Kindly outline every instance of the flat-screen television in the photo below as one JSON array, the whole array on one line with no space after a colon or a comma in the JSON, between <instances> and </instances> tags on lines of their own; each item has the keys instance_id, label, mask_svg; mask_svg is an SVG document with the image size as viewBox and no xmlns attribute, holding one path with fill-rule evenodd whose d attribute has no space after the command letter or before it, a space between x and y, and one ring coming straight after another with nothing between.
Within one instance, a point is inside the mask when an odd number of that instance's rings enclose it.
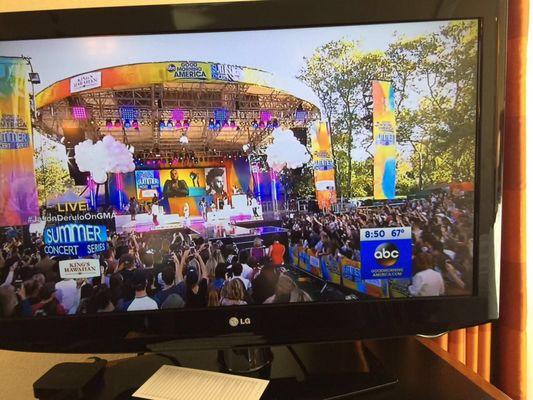
<instances>
[{"instance_id":1,"label":"flat-screen television","mask_svg":"<svg viewBox=\"0 0 533 400\"><path fill-rule=\"evenodd\" d=\"M405 0L345 1L296 0L77 10L0 14L0 346L43 351L140 351L155 343L202 339L216 346L266 345L438 333L497 319L501 158L506 11L504 2L494 0L413 2Z\"/></svg>"}]
</instances>

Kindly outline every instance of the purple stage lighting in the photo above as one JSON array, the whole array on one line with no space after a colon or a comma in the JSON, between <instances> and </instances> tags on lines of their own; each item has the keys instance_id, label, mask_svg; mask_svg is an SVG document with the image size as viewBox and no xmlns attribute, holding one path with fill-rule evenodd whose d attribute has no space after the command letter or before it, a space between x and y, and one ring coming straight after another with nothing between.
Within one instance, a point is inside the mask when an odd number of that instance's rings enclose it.
<instances>
[{"instance_id":1,"label":"purple stage lighting","mask_svg":"<svg viewBox=\"0 0 533 400\"><path fill-rule=\"evenodd\" d=\"M260 121L266 123L271 120L271 115L270 111L269 111L264 110L260 112Z\"/></svg>"},{"instance_id":2,"label":"purple stage lighting","mask_svg":"<svg viewBox=\"0 0 533 400\"><path fill-rule=\"evenodd\" d=\"M172 119L176 121L180 121L184 119L184 114L185 114L183 110L176 108L172 110Z\"/></svg>"},{"instance_id":3,"label":"purple stage lighting","mask_svg":"<svg viewBox=\"0 0 533 400\"><path fill-rule=\"evenodd\" d=\"M71 113L73 118L76 120L86 120L87 118L87 112L85 107L81 106L73 106L71 109Z\"/></svg>"}]
</instances>

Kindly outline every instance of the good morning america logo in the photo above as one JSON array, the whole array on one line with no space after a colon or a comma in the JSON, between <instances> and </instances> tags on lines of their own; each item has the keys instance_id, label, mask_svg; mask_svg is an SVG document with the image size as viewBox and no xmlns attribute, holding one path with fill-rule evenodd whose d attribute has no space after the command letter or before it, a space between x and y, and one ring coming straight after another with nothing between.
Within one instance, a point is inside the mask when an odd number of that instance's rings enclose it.
<instances>
[{"instance_id":1,"label":"good morning america logo","mask_svg":"<svg viewBox=\"0 0 533 400\"><path fill-rule=\"evenodd\" d=\"M74 224L66 224L62 225L45 228L44 233L44 241L46 245L64 244L87 243L107 242L107 230L105 226L96 225Z\"/></svg>"},{"instance_id":2,"label":"good morning america logo","mask_svg":"<svg viewBox=\"0 0 533 400\"><path fill-rule=\"evenodd\" d=\"M176 64L169 64L167 67L167 71L173 74L174 78L181 79L199 79L204 80L208 79L206 72L202 68L198 63L194 62L183 62Z\"/></svg>"}]
</instances>

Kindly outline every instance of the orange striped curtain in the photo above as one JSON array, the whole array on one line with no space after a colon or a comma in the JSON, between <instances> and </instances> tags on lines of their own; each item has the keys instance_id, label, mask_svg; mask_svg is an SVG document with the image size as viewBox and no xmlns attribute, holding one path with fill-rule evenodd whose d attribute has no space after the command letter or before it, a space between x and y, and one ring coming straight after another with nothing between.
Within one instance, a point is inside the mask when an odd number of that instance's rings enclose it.
<instances>
[{"instance_id":1,"label":"orange striped curtain","mask_svg":"<svg viewBox=\"0 0 533 400\"><path fill-rule=\"evenodd\" d=\"M491 358L492 356L491 347L492 327L491 323L483 325L454 331L434 339L442 349L447 351L468 367L488 381L490 381L491 375Z\"/></svg>"},{"instance_id":2,"label":"orange striped curtain","mask_svg":"<svg viewBox=\"0 0 533 400\"><path fill-rule=\"evenodd\" d=\"M490 381L515 400L525 400L527 395L526 386L526 291L525 226L525 102L526 88L525 81L529 4L529 0L509 0L509 11L507 61L504 159L501 281L500 296L500 318L496 323L454 331L436 339L440 346L487 380Z\"/></svg>"}]
</instances>

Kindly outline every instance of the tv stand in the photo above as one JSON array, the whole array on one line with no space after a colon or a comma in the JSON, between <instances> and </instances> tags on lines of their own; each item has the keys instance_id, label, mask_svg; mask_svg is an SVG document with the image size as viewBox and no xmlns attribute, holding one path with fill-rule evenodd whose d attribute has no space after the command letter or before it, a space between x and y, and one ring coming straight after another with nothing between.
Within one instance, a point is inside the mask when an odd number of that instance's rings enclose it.
<instances>
[{"instance_id":1,"label":"tv stand","mask_svg":"<svg viewBox=\"0 0 533 400\"><path fill-rule=\"evenodd\" d=\"M310 399L347 399L366 400L407 399L420 400L430 398L435 400L492 399L510 400L510 398L441 349L432 341L411 337L365 341L365 347L359 342L332 344L281 346L272 347L273 360L257 370L241 374L270 380L270 384L261 399L265 400ZM120 400L131 399L131 394L164 364L224 372L224 366L220 364L220 354L215 350L190 350L161 354L150 354L108 362L104 373L102 385L97 394L88 398L100 400ZM31 385L31 381L22 380L19 385ZM394 376L398 377L397 384L393 384L395 380ZM331 392L328 388L333 388L336 393Z\"/></svg>"},{"instance_id":2,"label":"tv stand","mask_svg":"<svg viewBox=\"0 0 533 400\"><path fill-rule=\"evenodd\" d=\"M242 348L218 351L218 361L222 372L261 378L271 380L261 400L282 400L286 399L303 400L321 400L350 398L357 394L374 390L396 384L397 380L391 373L387 373L385 367L359 342L312 345L286 346L273 350L268 347L262 347ZM290 369L284 376L276 377L271 368L277 368L276 362L287 365ZM326 368L316 370L319 365Z\"/></svg>"}]
</instances>

